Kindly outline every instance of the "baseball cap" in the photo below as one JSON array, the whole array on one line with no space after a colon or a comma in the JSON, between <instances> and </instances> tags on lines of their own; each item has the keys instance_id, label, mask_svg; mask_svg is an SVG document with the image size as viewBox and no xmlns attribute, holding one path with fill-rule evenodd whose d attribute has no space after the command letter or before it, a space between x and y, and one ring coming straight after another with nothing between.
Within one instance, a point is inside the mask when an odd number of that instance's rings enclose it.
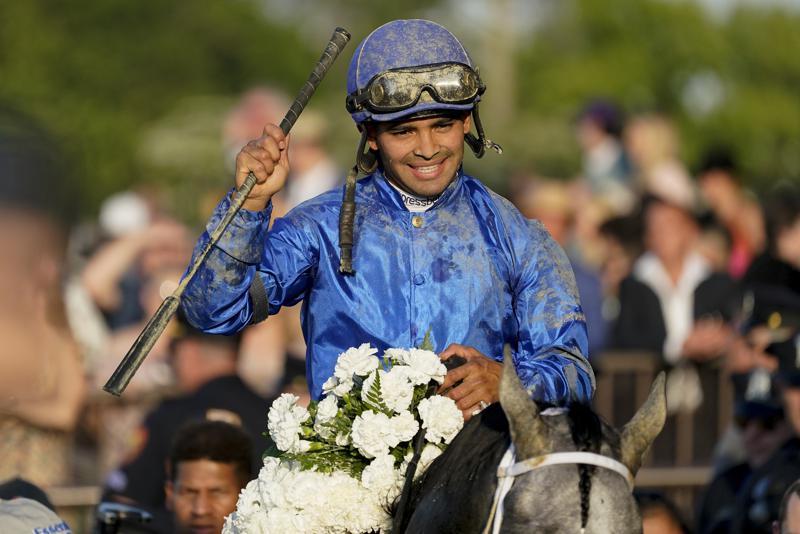
<instances>
[{"instance_id":1,"label":"baseball cap","mask_svg":"<svg viewBox=\"0 0 800 534\"><path fill-rule=\"evenodd\" d=\"M47 495L42 489L30 482L21 478L17 477L6 481L0 485L0 500L8 500L19 497L25 497L37 501L53 511L56 510Z\"/></svg>"},{"instance_id":2,"label":"baseball cap","mask_svg":"<svg viewBox=\"0 0 800 534\"><path fill-rule=\"evenodd\" d=\"M65 521L44 505L34 500L20 497L9 500L0 500L0 531L4 534L72 534L72 531Z\"/></svg>"}]
</instances>

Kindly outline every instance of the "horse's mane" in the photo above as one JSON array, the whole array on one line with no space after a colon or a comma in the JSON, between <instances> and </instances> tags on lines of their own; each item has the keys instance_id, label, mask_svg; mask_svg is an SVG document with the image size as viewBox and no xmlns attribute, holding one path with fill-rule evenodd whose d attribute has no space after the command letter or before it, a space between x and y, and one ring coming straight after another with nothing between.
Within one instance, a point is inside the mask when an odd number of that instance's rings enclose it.
<instances>
[{"instance_id":1,"label":"horse's mane","mask_svg":"<svg viewBox=\"0 0 800 534\"><path fill-rule=\"evenodd\" d=\"M578 451L599 453L602 441L602 424L600 419L588 405L580 403L572 403L569 408L568 418L573 441ZM589 508L589 499L591 487L592 475L596 469L593 465L578 464L581 517L581 526L585 527L588 520Z\"/></svg>"}]
</instances>

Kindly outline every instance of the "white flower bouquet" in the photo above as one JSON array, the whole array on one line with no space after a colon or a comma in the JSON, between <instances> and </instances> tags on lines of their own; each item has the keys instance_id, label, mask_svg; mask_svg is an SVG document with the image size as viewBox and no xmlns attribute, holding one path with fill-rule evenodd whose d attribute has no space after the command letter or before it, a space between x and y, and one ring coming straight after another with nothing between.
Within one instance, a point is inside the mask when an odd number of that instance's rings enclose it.
<instances>
[{"instance_id":1,"label":"white flower bouquet","mask_svg":"<svg viewBox=\"0 0 800 534\"><path fill-rule=\"evenodd\" d=\"M250 481L240 495L235 512L226 518L224 534L251 534L280 532L356 534L391 531L390 506L401 492L408 464L413 455L412 440L421 429L425 429L425 442L415 475L421 475L464 425L462 414L452 399L433 394L434 386L442 383L447 370L435 353L424 349L387 349L381 357L368 343L340 354L332 377L324 383L322 401L312 401L307 409L298 405L296 395L284 394L273 402L268 415L268 430L277 448L277 455L267 456L257 479Z\"/></svg>"}]
</instances>

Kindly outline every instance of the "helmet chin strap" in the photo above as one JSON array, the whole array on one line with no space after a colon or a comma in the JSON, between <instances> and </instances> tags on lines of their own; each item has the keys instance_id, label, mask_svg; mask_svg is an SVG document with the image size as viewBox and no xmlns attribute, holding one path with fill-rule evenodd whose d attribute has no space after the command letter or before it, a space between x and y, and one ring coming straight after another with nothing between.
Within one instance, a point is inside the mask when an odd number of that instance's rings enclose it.
<instances>
[{"instance_id":1,"label":"helmet chin strap","mask_svg":"<svg viewBox=\"0 0 800 534\"><path fill-rule=\"evenodd\" d=\"M478 102L476 102L473 107L472 114L478 136L477 137L473 134L471 132L466 134L465 139L466 142L476 157L477 158L482 158L487 148L489 148L502 155L502 147L486 137L479 115Z\"/></svg>"},{"instance_id":2,"label":"helmet chin strap","mask_svg":"<svg viewBox=\"0 0 800 534\"><path fill-rule=\"evenodd\" d=\"M356 162L358 169L361 173L368 174L372 173L377 169L378 161L378 154L370 148L367 143L367 132L365 127L361 127L361 136L356 156Z\"/></svg>"}]
</instances>

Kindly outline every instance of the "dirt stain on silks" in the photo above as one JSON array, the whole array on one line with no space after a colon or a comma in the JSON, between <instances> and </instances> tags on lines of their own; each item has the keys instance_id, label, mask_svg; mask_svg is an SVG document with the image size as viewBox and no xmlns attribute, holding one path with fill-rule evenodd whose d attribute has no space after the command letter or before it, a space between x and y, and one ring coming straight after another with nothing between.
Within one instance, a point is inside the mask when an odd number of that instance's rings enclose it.
<instances>
[{"instance_id":1,"label":"dirt stain on silks","mask_svg":"<svg viewBox=\"0 0 800 534\"><path fill-rule=\"evenodd\" d=\"M457 264L450 260L443 258L436 258L431 263L430 270L431 268L431 275L434 282L441 283L447 281L450 277L452 272L457 269Z\"/></svg>"}]
</instances>

